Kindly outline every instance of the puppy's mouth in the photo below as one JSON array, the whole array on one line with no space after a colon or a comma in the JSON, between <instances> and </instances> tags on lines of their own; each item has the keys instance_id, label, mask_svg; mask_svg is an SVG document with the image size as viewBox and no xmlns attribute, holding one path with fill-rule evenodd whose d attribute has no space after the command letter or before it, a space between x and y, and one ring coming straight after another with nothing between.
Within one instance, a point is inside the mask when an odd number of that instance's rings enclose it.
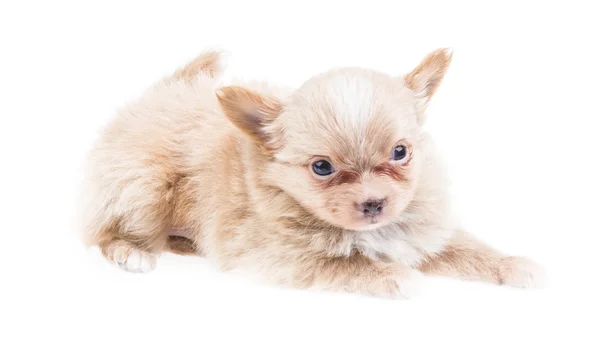
<instances>
[{"instance_id":1,"label":"puppy's mouth","mask_svg":"<svg viewBox=\"0 0 600 345\"><path fill-rule=\"evenodd\" d=\"M383 226L388 222L387 218L382 215L376 216L364 216L357 220L353 228L358 231L368 231L377 229Z\"/></svg>"},{"instance_id":2,"label":"puppy's mouth","mask_svg":"<svg viewBox=\"0 0 600 345\"><path fill-rule=\"evenodd\" d=\"M378 224L379 222L379 218L377 216L374 216L370 217L366 217L365 221L367 222L365 223L372 224Z\"/></svg>"}]
</instances>

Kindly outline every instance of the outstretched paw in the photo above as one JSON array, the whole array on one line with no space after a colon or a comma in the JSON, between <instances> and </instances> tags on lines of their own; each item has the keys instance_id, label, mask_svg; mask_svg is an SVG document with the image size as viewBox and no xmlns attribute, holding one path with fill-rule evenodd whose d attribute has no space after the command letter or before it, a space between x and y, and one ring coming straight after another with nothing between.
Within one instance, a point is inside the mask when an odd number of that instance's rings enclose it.
<instances>
[{"instance_id":1,"label":"outstretched paw","mask_svg":"<svg viewBox=\"0 0 600 345\"><path fill-rule=\"evenodd\" d=\"M522 257L511 256L502 259L500 269L500 278L502 283L510 286L522 288L542 288L545 284L545 271L543 267L532 260Z\"/></svg>"}]
</instances>

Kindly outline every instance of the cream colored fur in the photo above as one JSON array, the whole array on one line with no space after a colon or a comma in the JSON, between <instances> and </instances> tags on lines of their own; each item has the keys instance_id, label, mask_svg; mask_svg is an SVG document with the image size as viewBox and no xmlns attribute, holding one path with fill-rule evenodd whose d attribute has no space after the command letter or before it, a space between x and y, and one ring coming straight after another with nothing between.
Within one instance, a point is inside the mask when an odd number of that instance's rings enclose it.
<instances>
[{"instance_id":1,"label":"cream colored fur","mask_svg":"<svg viewBox=\"0 0 600 345\"><path fill-rule=\"evenodd\" d=\"M257 274L273 282L300 288L319 288L393 297L407 297L414 291L422 272L524 287L538 285L543 274L538 265L526 259L504 256L458 229L449 212L445 179L431 140L422 129L426 107L450 63L451 52L441 49L430 54L418 67L404 77L392 77L373 71L355 68L334 70L311 78L296 91L261 83L246 83L220 88L219 79L221 73L219 53L207 52L148 90L139 100L119 112L118 116L106 127L89 157L83 196L82 227L86 244L99 245L107 259L130 271L142 272L153 268L159 252L194 250L224 269ZM326 178L311 172L311 164L323 158L331 162L337 171ZM380 215L367 217L358 206L371 199L386 200ZM410 153L405 161L391 161L390 154L397 145L404 145Z\"/></svg>"}]
</instances>

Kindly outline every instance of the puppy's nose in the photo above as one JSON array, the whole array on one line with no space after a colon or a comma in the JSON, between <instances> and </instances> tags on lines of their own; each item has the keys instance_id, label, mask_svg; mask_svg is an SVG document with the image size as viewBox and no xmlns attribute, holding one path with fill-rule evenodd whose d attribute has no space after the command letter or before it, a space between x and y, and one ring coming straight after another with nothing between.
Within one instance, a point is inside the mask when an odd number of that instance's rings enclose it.
<instances>
[{"instance_id":1,"label":"puppy's nose","mask_svg":"<svg viewBox=\"0 0 600 345\"><path fill-rule=\"evenodd\" d=\"M375 216L381 214L386 204L386 200L384 199L369 199L359 205L359 210L362 212L364 216L368 216L370 217Z\"/></svg>"}]
</instances>

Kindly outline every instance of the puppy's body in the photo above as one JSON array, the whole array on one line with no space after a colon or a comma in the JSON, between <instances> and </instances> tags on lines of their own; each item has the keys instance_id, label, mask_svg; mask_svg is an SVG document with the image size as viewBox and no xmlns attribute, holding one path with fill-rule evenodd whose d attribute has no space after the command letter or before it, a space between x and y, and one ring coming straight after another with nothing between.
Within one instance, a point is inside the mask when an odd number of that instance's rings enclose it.
<instances>
[{"instance_id":1,"label":"puppy's body","mask_svg":"<svg viewBox=\"0 0 600 345\"><path fill-rule=\"evenodd\" d=\"M333 71L316 77L296 91L260 84L223 88L215 96L220 72L218 54L208 52L146 92L140 100L127 108L108 126L91 154L87 173L83 218L86 243L99 245L108 259L132 271L147 271L155 265L155 255L165 250L184 251L192 248L224 269L256 273L275 282L296 287L312 287L388 296L407 296L421 271L520 286L533 285L537 280L537 266L524 258L504 257L458 230L450 215L446 199L446 182L429 138L421 129L426 103L439 84L451 57L444 51L437 51L404 79L391 78L372 71L353 69ZM328 176L314 176L314 161L320 157L336 166ZM411 154L401 162L390 161L388 154L397 141ZM373 200L383 200L376 213L367 213L366 205Z\"/></svg>"}]
</instances>

